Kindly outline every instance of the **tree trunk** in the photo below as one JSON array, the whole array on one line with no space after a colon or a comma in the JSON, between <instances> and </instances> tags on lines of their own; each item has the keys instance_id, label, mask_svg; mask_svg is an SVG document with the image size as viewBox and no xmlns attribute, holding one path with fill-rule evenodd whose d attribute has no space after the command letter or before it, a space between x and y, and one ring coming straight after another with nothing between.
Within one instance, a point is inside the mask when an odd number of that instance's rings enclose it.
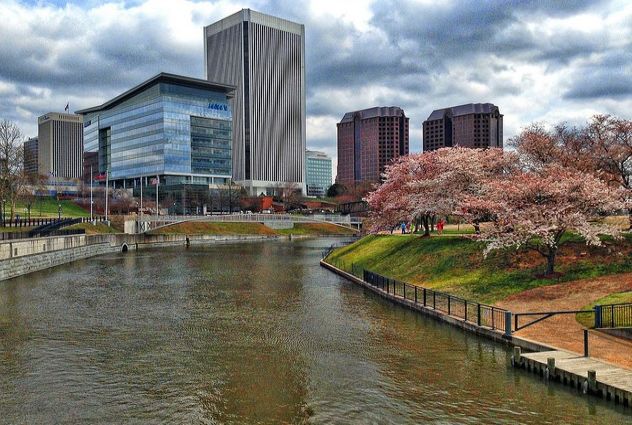
<instances>
[{"instance_id":1,"label":"tree trunk","mask_svg":"<svg viewBox=\"0 0 632 425\"><path fill-rule=\"evenodd\" d=\"M546 256L547 262L546 275L549 276L554 274L555 270L554 271L555 266L556 254L557 249L555 248L549 248L548 253Z\"/></svg>"},{"instance_id":2,"label":"tree trunk","mask_svg":"<svg viewBox=\"0 0 632 425\"><path fill-rule=\"evenodd\" d=\"M473 224L474 229L475 233L475 234L480 235L481 231L480 230L480 223L477 221L476 220Z\"/></svg>"},{"instance_id":3,"label":"tree trunk","mask_svg":"<svg viewBox=\"0 0 632 425\"><path fill-rule=\"evenodd\" d=\"M630 209L628 213L629 228L627 229L632 230L632 209Z\"/></svg>"},{"instance_id":4,"label":"tree trunk","mask_svg":"<svg viewBox=\"0 0 632 425\"><path fill-rule=\"evenodd\" d=\"M426 215L422 217L422 224L424 228L424 236L430 236L430 232L429 217Z\"/></svg>"}]
</instances>

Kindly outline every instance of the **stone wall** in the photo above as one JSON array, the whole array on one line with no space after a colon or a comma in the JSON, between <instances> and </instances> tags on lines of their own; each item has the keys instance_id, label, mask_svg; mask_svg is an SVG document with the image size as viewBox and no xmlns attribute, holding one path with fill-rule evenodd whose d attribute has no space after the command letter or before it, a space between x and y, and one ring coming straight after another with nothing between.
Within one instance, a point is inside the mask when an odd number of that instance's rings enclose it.
<instances>
[{"instance_id":1,"label":"stone wall","mask_svg":"<svg viewBox=\"0 0 632 425\"><path fill-rule=\"evenodd\" d=\"M56 250L54 251L41 252L29 255L22 255L0 261L0 280L8 279L33 272L45 269L66 263L110 252L117 251L119 247L113 247L108 243L100 243L89 245L79 245Z\"/></svg>"},{"instance_id":2,"label":"stone wall","mask_svg":"<svg viewBox=\"0 0 632 425\"><path fill-rule=\"evenodd\" d=\"M37 238L0 243L0 281L74 261L107 253L128 251L153 247L168 246L181 246L248 241L258 241L279 238L275 236L245 235L157 235L135 234L106 234L102 235L80 235Z\"/></svg>"}]
</instances>

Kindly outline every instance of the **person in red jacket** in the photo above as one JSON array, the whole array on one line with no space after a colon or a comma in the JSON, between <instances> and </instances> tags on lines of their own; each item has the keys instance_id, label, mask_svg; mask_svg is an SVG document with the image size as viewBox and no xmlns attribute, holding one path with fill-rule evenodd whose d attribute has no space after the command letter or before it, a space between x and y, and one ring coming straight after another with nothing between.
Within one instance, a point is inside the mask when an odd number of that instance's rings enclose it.
<instances>
[{"instance_id":1,"label":"person in red jacket","mask_svg":"<svg viewBox=\"0 0 632 425\"><path fill-rule=\"evenodd\" d=\"M445 223L443 219L440 219L437 224L437 229L438 235L441 235L443 231L444 225Z\"/></svg>"}]
</instances>

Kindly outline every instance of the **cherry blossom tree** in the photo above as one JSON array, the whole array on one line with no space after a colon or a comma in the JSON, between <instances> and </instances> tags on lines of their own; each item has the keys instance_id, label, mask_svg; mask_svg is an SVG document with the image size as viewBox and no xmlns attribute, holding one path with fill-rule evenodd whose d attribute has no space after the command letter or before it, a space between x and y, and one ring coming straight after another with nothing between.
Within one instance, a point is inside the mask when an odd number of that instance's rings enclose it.
<instances>
[{"instance_id":1,"label":"cherry blossom tree","mask_svg":"<svg viewBox=\"0 0 632 425\"><path fill-rule=\"evenodd\" d=\"M492 226L483 230L481 238L487 245L484 252L486 256L492 250L512 247L533 249L542 255L547 260L546 275L554 274L556 256L565 233L572 232L581 235L589 245L601 245L600 235L618 236L618 228L594 222L594 218L599 214L615 211L622 207L622 203L620 189L611 187L605 182L592 175L573 169L556 165L546 165L537 170L531 170L514 173L502 179L491 179L487 181L481 195L470 200L475 204L479 204L493 212L495 219Z\"/></svg>"},{"instance_id":2,"label":"cherry blossom tree","mask_svg":"<svg viewBox=\"0 0 632 425\"><path fill-rule=\"evenodd\" d=\"M595 115L584 132L586 143L589 147L590 157L597 175L611 184L623 188L621 192L628 210L629 227L632 231L632 120L626 120L606 115Z\"/></svg>"},{"instance_id":3,"label":"cherry blossom tree","mask_svg":"<svg viewBox=\"0 0 632 425\"><path fill-rule=\"evenodd\" d=\"M545 129L542 124L535 124L528 127L524 130L509 143L515 147L523 164L530 169L537 169L548 165L555 164L593 174L613 186L623 188L621 194L628 207L630 229L632 229L632 210L630 206L632 199L632 120L626 120L606 115L595 115L585 127L571 127L563 123L550 130Z\"/></svg>"},{"instance_id":4,"label":"cherry blossom tree","mask_svg":"<svg viewBox=\"0 0 632 425\"><path fill-rule=\"evenodd\" d=\"M371 219L373 224L369 229L376 231L392 228L403 221L415 220L423 226L425 235L429 235L431 219L437 215L458 215L478 228L480 222L490 214L483 205L465 201L480 193L484 182L488 179L498 177L516 168L516 155L509 153L505 153L500 149L490 149L484 150L456 147L441 149L421 154L413 154L401 158L388 167L384 176L384 183L366 198L372 211Z\"/></svg>"},{"instance_id":5,"label":"cherry blossom tree","mask_svg":"<svg viewBox=\"0 0 632 425\"><path fill-rule=\"evenodd\" d=\"M410 155L401 157L386 167L384 175L384 183L377 187L373 192L369 193L365 199L371 210L368 222L370 232L375 233L385 230L391 230L401 222L411 220L414 214L409 191L409 185L413 179L416 172L416 163L421 154L412 154Z\"/></svg>"}]
</instances>

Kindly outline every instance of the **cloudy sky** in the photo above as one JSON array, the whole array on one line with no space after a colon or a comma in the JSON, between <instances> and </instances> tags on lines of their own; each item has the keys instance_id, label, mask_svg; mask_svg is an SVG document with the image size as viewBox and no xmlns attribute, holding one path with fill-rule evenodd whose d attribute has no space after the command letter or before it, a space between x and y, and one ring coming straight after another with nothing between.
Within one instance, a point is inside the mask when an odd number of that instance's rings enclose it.
<instances>
[{"instance_id":1,"label":"cloudy sky","mask_svg":"<svg viewBox=\"0 0 632 425\"><path fill-rule=\"evenodd\" d=\"M16 121L28 137L36 134L36 118L43 113L62 110L69 101L71 110L95 106L162 71L204 78L202 27L246 7L306 24L307 60L307 146L335 154L336 123L345 112L374 106L402 106L411 120L411 151L421 150L421 124L433 109L471 102L490 102L498 105L505 118L505 140L533 121L584 123L594 113L609 113L632 119L632 1L515 1L355 0L197 1L188 0L80 1L28 1L0 0L0 118Z\"/></svg>"}]
</instances>

